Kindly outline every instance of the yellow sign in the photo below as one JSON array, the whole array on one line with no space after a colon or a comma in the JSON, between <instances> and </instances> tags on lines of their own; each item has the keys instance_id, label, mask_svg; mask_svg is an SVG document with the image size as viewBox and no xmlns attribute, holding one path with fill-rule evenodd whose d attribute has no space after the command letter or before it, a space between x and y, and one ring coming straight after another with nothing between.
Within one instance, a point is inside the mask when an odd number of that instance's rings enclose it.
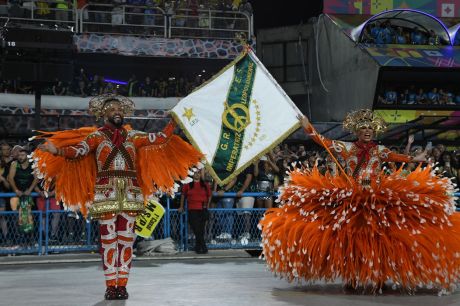
<instances>
[{"instance_id":1,"label":"yellow sign","mask_svg":"<svg viewBox=\"0 0 460 306\"><path fill-rule=\"evenodd\" d=\"M165 212L165 210L161 204L153 200L149 200L147 204L143 213L137 216L135 226L135 233L140 236L146 238L151 237L153 231L160 221Z\"/></svg>"}]
</instances>

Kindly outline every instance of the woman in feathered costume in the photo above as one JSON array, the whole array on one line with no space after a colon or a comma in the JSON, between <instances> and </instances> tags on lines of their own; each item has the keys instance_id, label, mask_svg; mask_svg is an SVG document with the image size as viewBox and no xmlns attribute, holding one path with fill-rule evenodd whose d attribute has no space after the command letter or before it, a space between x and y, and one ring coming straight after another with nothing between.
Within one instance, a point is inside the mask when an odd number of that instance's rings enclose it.
<instances>
[{"instance_id":1,"label":"woman in feathered costume","mask_svg":"<svg viewBox=\"0 0 460 306\"><path fill-rule=\"evenodd\" d=\"M321 280L330 282L340 278L346 287L370 289L374 292L380 290L387 281L403 289L413 291L419 286L433 287L442 292L452 290L460 276L460 218L455 212L454 184L448 179L437 176L430 166L420 167L407 175L401 169L387 175L381 165L385 162L425 162L425 153L413 157L393 153L389 149L374 143L372 137L386 128L385 121L369 110L361 110L348 114L343 126L356 134L358 140L352 143L329 140L318 134L305 116L299 116L302 125L313 140L323 146L334 158L340 171L336 176L329 173L323 175L316 169L293 169L280 193L281 207L269 210L261 221L263 254L268 266L274 273L291 281L310 281Z\"/></svg>"},{"instance_id":2,"label":"woman in feathered costume","mask_svg":"<svg viewBox=\"0 0 460 306\"><path fill-rule=\"evenodd\" d=\"M202 154L173 133L175 124L171 122L161 133L144 133L123 125L124 117L134 112L134 102L125 97L109 94L92 98L89 103L89 111L98 118L104 118L104 126L100 128L85 128L43 134L36 138L47 138L47 142L41 145L33 154L36 175L44 180L44 187L46 191L54 182L56 199L63 202L65 207L75 211L79 210L86 218L88 211L93 219L99 219L101 239L101 250L107 289L105 295L105 299L128 299L128 294L126 289L132 258L132 250L135 237L134 226L136 215L143 211L146 200L157 192L171 194L178 190L174 180L183 180L188 178L189 168L199 164Z\"/></svg>"}]
</instances>

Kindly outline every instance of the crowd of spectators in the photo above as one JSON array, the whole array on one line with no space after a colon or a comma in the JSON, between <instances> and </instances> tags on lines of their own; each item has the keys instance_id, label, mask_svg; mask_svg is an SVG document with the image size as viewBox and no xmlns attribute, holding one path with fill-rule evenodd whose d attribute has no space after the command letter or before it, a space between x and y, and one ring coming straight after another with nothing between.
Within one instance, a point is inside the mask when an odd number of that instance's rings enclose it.
<instances>
[{"instance_id":1,"label":"crowd of spectators","mask_svg":"<svg viewBox=\"0 0 460 306\"><path fill-rule=\"evenodd\" d=\"M89 76L83 68L75 76L72 82L69 83L58 80L51 84L42 88L42 94L60 96L77 96L81 97L94 96L107 93L114 93L132 97L182 97L187 95L195 88L203 83L205 79L203 74L191 75L163 77L154 78L149 76L140 79L136 75L132 75L127 81L121 81L106 79L102 76L96 74ZM4 80L0 79L0 93L33 94L34 89L30 83L22 82L21 79L11 80Z\"/></svg>"},{"instance_id":2,"label":"crowd of spectators","mask_svg":"<svg viewBox=\"0 0 460 306\"><path fill-rule=\"evenodd\" d=\"M406 87L388 87L379 94L377 98L379 104L394 105L460 105L460 91L454 91L449 88L431 87L417 87L414 85Z\"/></svg>"},{"instance_id":3,"label":"crowd of spectators","mask_svg":"<svg viewBox=\"0 0 460 306\"><path fill-rule=\"evenodd\" d=\"M383 22L378 21L369 23L364 29L362 35L361 42L365 43L384 44L401 44L424 45L442 45L449 44L438 36L433 29L426 31L416 26L412 28L392 25L390 19Z\"/></svg>"},{"instance_id":4,"label":"crowd of spectators","mask_svg":"<svg viewBox=\"0 0 460 306\"><path fill-rule=\"evenodd\" d=\"M83 28L83 32L100 32L163 36L165 21L167 28L171 27L182 28L182 30L173 30L173 35L200 36L208 36L212 33L205 32L201 33L200 28L208 29L210 25L214 28L224 30L229 28L229 32L221 31L213 34L233 38L238 33L231 30L248 30L249 23L233 12L240 12L249 17L254 13L251 3L247 0L116 0L112 1L104 0L95 1L81 0L76 1L64 0L37 1L5 0L0 2L0 16L5 15L9 17L57 21L46 25L52 27L62 27L73 28L75 21L75 17L77 10L81 15L83 21L89 25ZM132 25L132 27L120 27L120 25ZM186 32L185 28L193 28ZM140 27L141 24L148 27ZM46 26L43 22L42 26Z\"/></svg>"}]
</instances>

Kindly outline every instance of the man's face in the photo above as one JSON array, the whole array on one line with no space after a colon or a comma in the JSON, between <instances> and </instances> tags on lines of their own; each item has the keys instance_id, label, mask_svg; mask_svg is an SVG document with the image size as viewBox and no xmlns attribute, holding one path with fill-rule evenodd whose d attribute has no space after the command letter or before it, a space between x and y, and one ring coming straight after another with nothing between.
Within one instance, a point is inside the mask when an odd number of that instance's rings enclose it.
<instances>
[{"instance_id":1,"label":"man's face","mask_svg":"<svg viewBox=\"0 0 460 306\"><path fill-rule=\"evenodd\" d=\"M120 103L115 101L111 102L108 102L109 104L108 108L107 108L105 116L107 121L111 123L116 127L118 128L122 126L123 124L124 118L123 113L123 109Z\"/></svg>"},{"instance_id":2,"label":"man's face","mask_svg":"<svg viewBox=\"0 0 460 306\"><path fill-rule=\"evenodd\" d=\"M20 164L26 163L25 162L28 160L27 153L28 152L22 151L20 152L19 153L17 159Z\"/></svg>"},{"instance_id":3,"label":"man's face","mask_svg":"<svg viewBox=\"0 0 460 306\"><path fill-rule=\"evenodd\" d=\"M357 132L357 136L359 141L364 142L368 142L372 141L374 134L374 133L373 129L368 126L362 126Z\"/></svg>"},{"instance_id":4,"label":"man's face","mask_svg":"<svg viewBox=\"0 0 460 306\"><path fill-rule=\"evenodd\" d=\"M10 157L11 153L11 147L8 145L7 144L3 144L1 147L1 156L6 158L9 157Z\"/></svg>"}]
</instances>

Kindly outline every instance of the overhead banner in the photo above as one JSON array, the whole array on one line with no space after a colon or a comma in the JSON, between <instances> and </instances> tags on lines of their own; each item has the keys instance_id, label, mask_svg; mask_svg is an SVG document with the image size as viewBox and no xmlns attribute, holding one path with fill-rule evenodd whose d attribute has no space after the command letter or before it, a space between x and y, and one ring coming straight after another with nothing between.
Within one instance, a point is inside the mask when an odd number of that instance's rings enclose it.
<instances>
[{"instance_id":1,"label":"overhead banner","mask_svg":"<svg viewBox=\"0 0 460 306\"><path fill-rule=\"evenodd\" d=\"M212 79L181 100L172 110L172 115L182 128L194 146L205 155L208 169L218 184L222 185L229 182L248 166L282 141L300 126L297 116L300 112L288 96L269 73L252 51L248 48L238 58L220 72Z\"/></svg>"}]
</instances>

